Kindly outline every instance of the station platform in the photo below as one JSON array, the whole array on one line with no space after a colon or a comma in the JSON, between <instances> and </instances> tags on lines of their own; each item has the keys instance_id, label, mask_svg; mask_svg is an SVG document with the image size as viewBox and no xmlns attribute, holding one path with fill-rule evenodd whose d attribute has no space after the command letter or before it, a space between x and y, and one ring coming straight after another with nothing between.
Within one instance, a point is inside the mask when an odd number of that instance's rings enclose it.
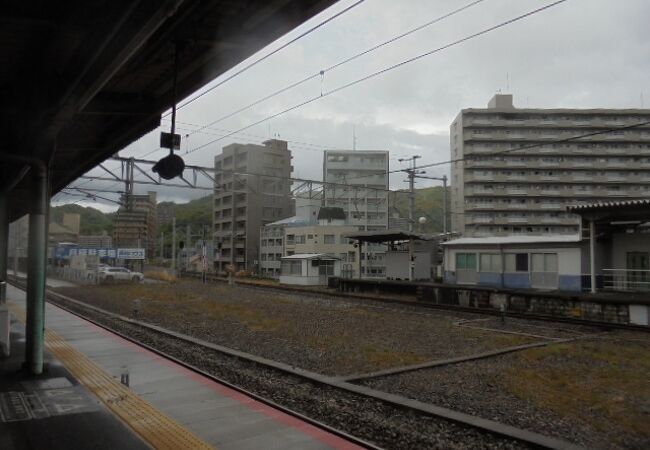
<instances>
[{"instance_id":1,"label":"station platform","mask_svg":"<svg viewBox=\"0 0 650 450\"><path fill-rule=\"evenodd\" d=\"M143 449L147 448L188 449L213 448L226 449L350 449L358 447L342 438L260 402L179 365L53 305L46 304L46 353L47 369L42 376L28 376L21 370L25 340L24 330L25 292L10 285L7 290L8 304L12 313L11 343L12 356L0 360L0 449Z\"/></svg>"}]
</instances>

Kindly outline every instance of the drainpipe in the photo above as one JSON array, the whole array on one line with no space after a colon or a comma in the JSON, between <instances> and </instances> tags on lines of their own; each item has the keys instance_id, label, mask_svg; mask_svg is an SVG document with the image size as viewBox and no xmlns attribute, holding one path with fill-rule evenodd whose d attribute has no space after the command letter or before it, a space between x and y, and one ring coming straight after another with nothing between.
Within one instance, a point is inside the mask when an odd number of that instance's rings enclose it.
<instances>
[{"instance_id":1,"label":"drainpipe","mask_svg":"<svg viewBox=\"0 0 650 450\"><path fill-rule=\"evenodd\" d=\"M49 202L48 187L48 172L44 166L32 167L29 224L28 256L26 304L27 308L26 317L26 331L25 368L31 373L37 375L43 373L44 326L44 320L47 244L48 233L47 226L47 211Z\"/></svg>"},{"instance_id":2,"label":"drainpipe","mask_svg":"<svg viewBox=\"0 0 650 450\"><path fill-rule=\"evenodd\" d=\"M596 293L596 281L595 258L595 222L594 218L589 220L590 250L589 254L590 256L590 265L591 287L591 293Z\"/></svg>"}]
</instances>

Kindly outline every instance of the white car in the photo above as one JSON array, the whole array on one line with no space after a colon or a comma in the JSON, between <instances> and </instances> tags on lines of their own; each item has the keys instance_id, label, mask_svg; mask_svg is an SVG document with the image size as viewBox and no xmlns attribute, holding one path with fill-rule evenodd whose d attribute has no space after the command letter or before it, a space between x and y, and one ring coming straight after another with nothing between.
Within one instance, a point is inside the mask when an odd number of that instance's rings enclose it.
<instances>
[{"instance_id":1,"label":"white car","mask_svg":"<svg viewBox=\"0 0 650 450\"><path fill-rule=\"evenodd\" d=\"M117 281L125 281L140 282L144 279L144 275L139 272L130 271L129 269L121 267L106 267L98 269L98 278L100 282L111 283Z\"/></svg>"}]
</instances>

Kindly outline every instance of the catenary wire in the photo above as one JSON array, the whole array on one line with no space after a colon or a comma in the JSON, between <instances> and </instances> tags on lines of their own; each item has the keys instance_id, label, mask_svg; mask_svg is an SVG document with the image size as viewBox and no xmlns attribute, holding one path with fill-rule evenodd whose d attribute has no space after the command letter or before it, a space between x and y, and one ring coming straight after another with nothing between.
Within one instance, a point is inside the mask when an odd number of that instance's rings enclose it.
<instances>
[{"instance_id":1,"label":"catenary wire","mask_svg":"<svg viewBox=\"0 0 650 450\"><path fill-rule=\"evenodd\" d=\"M269 53L245 66L231 75L192 98L180 104L177 109L180 109L190 104L239 75L248 70L289 46L304 37L310 34L333 20L349 11L364 2L366 0L358 0L356 2L307 30ZM168 113L162 116L165 117L169 116L172 113Z\"/></svg>"},{"instance_id":2,"label":"catenary wire","mask_svg":"<svg viewBox=\"0 0 650 450\"><path fill-rule=\"evenodd\" d=\"M318 100L386 73L393 70L463 43L531 16L558 5L568 0L558 0L554 2L507 20L485 29L449 43L437 48L402 61L343 85L299 103L243 127L231 133L219 138L198 146L186 152L186 155L202 149L214 143L245 130L280 116L314 102Z\"/></svg>"},{"instance_id":3,"label":"catenary wire","mask_svg":"<svg viewBox=\"0 0 650 450\"><path fill-rule=\"evenodd\" d=\"M297 87L320 76L324 76L326 73L344 65L383 47L413 34L421 30L455 15L480 3L486 0L476 0L472 2L409 30L373 46L361 52L344 59L319 71L307 76L300 80L290 84L263 97L238 109L216 119L190 134L199 132L204 128L208 128L229 118L279 95Z\"/></svg>"}]
</instances>

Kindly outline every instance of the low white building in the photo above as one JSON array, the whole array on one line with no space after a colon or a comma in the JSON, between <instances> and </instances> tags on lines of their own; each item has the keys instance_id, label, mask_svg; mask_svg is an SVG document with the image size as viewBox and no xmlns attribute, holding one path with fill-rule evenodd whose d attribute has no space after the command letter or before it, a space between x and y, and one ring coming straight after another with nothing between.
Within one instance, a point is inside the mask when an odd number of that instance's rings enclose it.
<instances>
[{"instance_id":1,"label":"low white building","mask_svg":"<svg viewBox=\"0 0 650 450\"><path fill-rule=\"evenodd\" d=\"M456 239L443 243L444 249L444 279L445 283L487 286L500 288L581 291L582 239L576 235L533 236L517 236L477 238L473 237Z\"/></svg>"},{"instance_id":2,"label":"low white building","mask_svg":"<svg viewBox=\"0 0 650 450\"><path fill-rule=\"evenodd\" d=\"M328 277L336 277L340 276L341 268L341 262L339 258L330 255L319 253L313 253L309 254L297 254L283 257L280 278L279 282L283 284L304 285L327 285Z\"/></svg>"}]
</instances>

